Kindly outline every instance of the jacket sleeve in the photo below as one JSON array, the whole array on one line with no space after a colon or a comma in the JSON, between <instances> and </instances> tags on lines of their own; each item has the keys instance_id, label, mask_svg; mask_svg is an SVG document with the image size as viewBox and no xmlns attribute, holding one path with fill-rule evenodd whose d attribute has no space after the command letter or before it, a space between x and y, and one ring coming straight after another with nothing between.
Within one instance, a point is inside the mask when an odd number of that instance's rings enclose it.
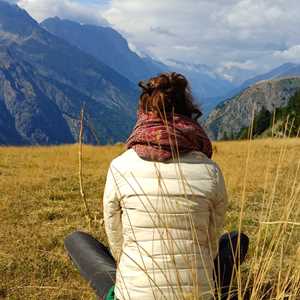
<instances>
[{"instance_id":1,"label":"jacket sleeve","mask_svg":"<svg viewBox=\"0 0 300 300\"><path fill-rule=\"evenodd\" d=\"M112 164L108 171L103 197L103 209L105 229L112 254L116 261L118 262L122 249L123 240L121 215L122 213L120 202L120 195L117 184L116 177L116 172L113 172Z\"/></svg>"},{"instance_id":2,"label":"jacket sleeve","mask_svg":"<svg viewBox=\"0 0 300 300\"><path fill-rule=\"evenodd\" d=\"M211 224L211 229L212 249L212 253L213 259L217 255L218 247L218 242L223 229L225 218L226 211L228 206L228 197L224 179L223 175L219 167L216 167L216 187L215 185L216 191L215 198L213 204Z\"/></svg>"}]
</instances>

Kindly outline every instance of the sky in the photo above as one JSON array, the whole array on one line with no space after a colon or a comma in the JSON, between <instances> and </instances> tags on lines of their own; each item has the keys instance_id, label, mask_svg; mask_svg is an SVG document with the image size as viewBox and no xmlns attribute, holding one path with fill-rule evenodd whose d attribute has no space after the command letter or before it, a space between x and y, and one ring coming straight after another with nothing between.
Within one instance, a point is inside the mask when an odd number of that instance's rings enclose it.
<instances>
[{"instance_id":1,"label":"sky","mask_svg":"<svg viewBox=\"0 0 300 300\"><path fill-rule=\"evenodd\" d=\"M85 23L110 26L119 31L128 41L132 49L136 50L141 55L145 54L169 64L174 60L196 64L206 64L212 66L216 72L229 79L235 76L234 70L242 70L249 73L261 73L286 62L300 62L300 0L162 0L29 0L11 0L29 12L38 22L52 15Z\"/></svg>"}]
</instances>

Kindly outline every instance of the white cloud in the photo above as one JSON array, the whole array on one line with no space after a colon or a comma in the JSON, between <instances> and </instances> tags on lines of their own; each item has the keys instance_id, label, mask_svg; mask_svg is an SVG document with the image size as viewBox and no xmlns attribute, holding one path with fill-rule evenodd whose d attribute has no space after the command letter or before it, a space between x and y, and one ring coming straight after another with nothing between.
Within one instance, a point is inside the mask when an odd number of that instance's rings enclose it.
<instances>
[{"instance_id":1,"label":"white cloud","mask_svg":"<svg viewBox=\"0 0 300 300\"><path fill-rule=\"evenodd\" d=\"M166 0L162 1L136 0L19 0L18 4L27 10L38 20L51 16L57 16L86 23L101 24L107 24L107 21L127 38L131 48L166 62L173 59L191 63L211 65L225 76L235 79L236 70L243 71L247 76L255 72L263 72L288 60L294 62L299 62L300 28L300 20L299 16L300 6L300 0Z\"/></svg>"},{"instance_id":2,"label":"white cloud","mask_svg":"<svg viewBox=\"0 0 300 300\"><path fill-rule=\"evenodd\" d=\"M150 30L158 34L160 34L170 36L176 36L176 34L167 29L162 28L158 26L159 27L150 27Z\"/></svg>"},{"instance_id":3,"label":"white cloud","mask_svg":"<svg viewBox=\"0 0 300 300\"><path fill-rule=\"evenodd\" d=\"M300 0L214 0L192 0L186 1L178 0L150 1L142 0L112 0L110 7L104 13L105 18L116 28L122 31L133 44L151 54L166 61L168 59L174 59L198 63L206 63L211 65L220 66L231 63L240 64L241 69L257 67L258 71L281 63L280 57L272 55L278 51L282 51L296 44L300 44L300 19L298 13L300 9ZM245 63L253 60L254 64ZM156 28L161 30L152 30Z\"/></svg>"},{"instance_id":4,"label":"white cloud","mask_svg":"<svg viewBox=\"0 0 300 300\"><path fill-rule=\"evenodd\" d=\"M274 53L274 57L287 60L288 61L296 61L300 62L300 45L297 45L293 46L288 49L281 51L277 51Z\"/></svg>"},{"instance_id":5,"label":"white cloud","mask_svg":"<svg viewBox=\"0 0 300 300\"><path fill-rule=\"evenodd\" d=\"M251 60L247 60L242 62L234 61L230 61L221 63L216 69L216 73L222 76L226 79L230 81L233 81L239 84L246 80L247 79L254 76L256 73L258 68L257 63Z\"/></svg>"},{"instance_id":6,"label":"white cloud","mask_svg":"<svg viewBox=\"0 0 300 300\"><path fill-rule=\"evenodd\" d=\"M225 19L231 27L236 28L245 28L249 29L255 27L260 27L267 26L274 24L284 18L284 10L281 9L280 5L280 1L264 0L257 1L255 0L243 0L236 3L229 12L225 15Z\"/></svg>"},{"instance_id":7,"label":"white cloud","mask_svg":"<svg viewBox=\"0 0 300 300\"><path fill-rule=\"evenodd\" d=\"M225 69L229 70L233 68L237 68L247 70L254 70L258 67L257 66L253 61L249 60L248 60L244 62L237 62L231 61L223 63L222 64L222 68Z\"/></svg>"},{"instance_id":8,"label":"white cloud","mask_svg":"<svg viewBox=\"0 0 300 300\"><path fill-rule=\"evenodd\" d=\"M80 2L73 0L18 0L18 5L28 11L36 20L41 21L48 17L59 16L57 17L78 21L84 23L96 24L103 25L108 25L107 21L102 17L102 12L104 8L102 4L92 3Z\"/></svg>"}]
</instances>

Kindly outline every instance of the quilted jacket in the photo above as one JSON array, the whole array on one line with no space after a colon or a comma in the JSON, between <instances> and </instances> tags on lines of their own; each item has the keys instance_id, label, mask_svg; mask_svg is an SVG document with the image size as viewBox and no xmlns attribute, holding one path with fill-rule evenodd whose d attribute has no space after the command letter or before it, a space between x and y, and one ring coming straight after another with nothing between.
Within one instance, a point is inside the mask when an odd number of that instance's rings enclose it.
<instances>
[{"instance_id":1,"label":"quilted jacket","mask_svg":"<svg viewBox=\"0 0 300 300\"><path fill-rule=\"evenodd\" d=\"M131 148L112 161L107 176L103 199L105 227L111 250L118 264L115 293L118 300L187 299L210 299L214 288L213 277L213 260L216 255L219 233L222 229L224 217L227 205L227 194L222 174L216 163L209 159L201 152L193 151L180 156L179 160L170 160L166 162L153 162L142 159Z\"/></svg>"}]
</instances>

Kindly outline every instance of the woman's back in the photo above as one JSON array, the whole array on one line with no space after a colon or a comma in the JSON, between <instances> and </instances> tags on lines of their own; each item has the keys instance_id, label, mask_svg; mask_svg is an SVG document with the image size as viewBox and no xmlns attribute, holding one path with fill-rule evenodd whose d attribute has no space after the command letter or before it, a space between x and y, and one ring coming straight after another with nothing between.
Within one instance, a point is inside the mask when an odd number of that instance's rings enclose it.
<instances>
[{"instance_id":1,"label":"woman's back","mask_svg":"<svg viewBox=\"0 0 300 300\"><path fill-rule=\"evenodd\" d=\"M116 298L121 299L183 299L191 293L196 298L214 289L212 278L213 274L213 260L216 254L216 245L218 237L215 232L222 227L227 200L223 177L218 166L201 152L193 151L180 155L180 163L176 160L170 160L166 162L152 162L140 158L134 150L130 149L112 161L108 175L104 195L104 215L107 234L113 254L119 261L116 285Z\"/></svg>"}]
</instances>

